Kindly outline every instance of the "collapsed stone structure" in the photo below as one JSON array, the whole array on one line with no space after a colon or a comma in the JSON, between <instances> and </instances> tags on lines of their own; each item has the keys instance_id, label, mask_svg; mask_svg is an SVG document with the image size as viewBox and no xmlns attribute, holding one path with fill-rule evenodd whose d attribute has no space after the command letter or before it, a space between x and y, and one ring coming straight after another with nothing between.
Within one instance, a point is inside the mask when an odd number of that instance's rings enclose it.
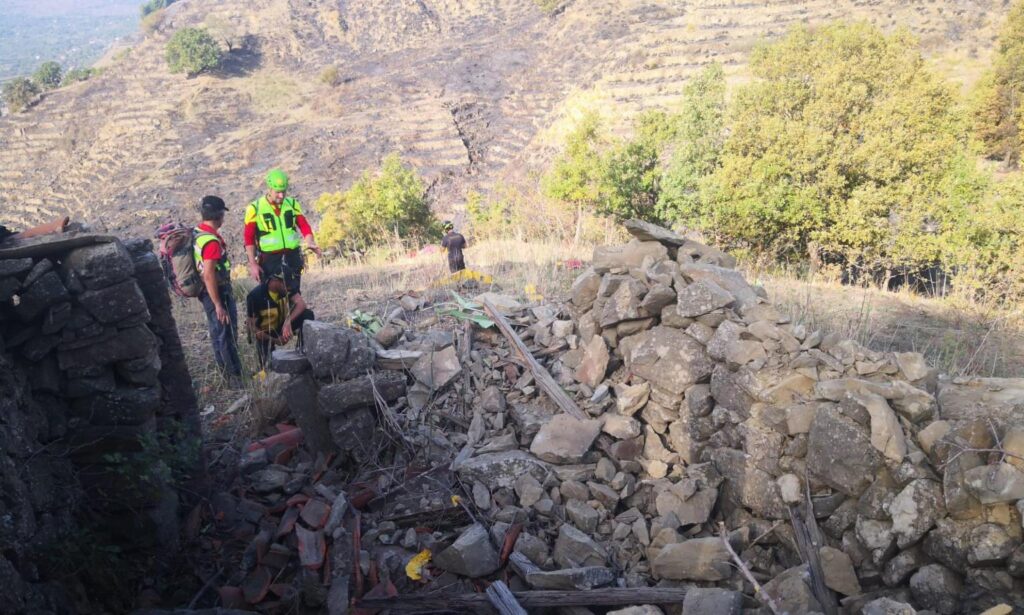
<instances>
[{"instance_id":1,"label":"collapsed stone structure","mask_svg":"<svg viewBox=\"0 0 1024 615\"><path fill-rule=\"evenodd\" d=\"M161 269L148 241L122 242L110 236L73 232L0 244L0 521L0 584L4 589L4 607L12 612L55 613L76 612L66 592L43 573L40 561L48 556L71 566L76 536L103 536L112 542L90 548L122 548L128 553L149 549L171 551L178 538L178 494L160 477L158 452L145 448L158 437L198 437L197 408ZM58 570L60 576L71 576L75 570Z\"/></svg>"},{"instance_id":2,"label":"collapsed stone structure","mask_svg":"<svg viewBox=\"0 0 1024 615\"><path fill-rule=\"evenodd\" d=\"M307 323L307 357L277 352L272 386L306 435L307 447L294 456L288 445L258 447L241 458L241 467L257 501L226 501L229 517L245 524L239 511L250 511L251 551L277 555L249 559L227 591L226 606L293 600L308 609L341 613L367 589L363 577L377 579L371 594L475 591L470 580L491 578L508 564L512 589L586 590L607 587L688 587L685 603L668 610L687 614L738 613L763 606L747 579L738 572L721 533L784 613L854 613L977 612L1001 603L1024 607L1024 555L1021 520L1024 501L1024 380L942 378L916 353L877 352L789 321L735 270L730 256L649 225L632 223L635 240L624 246L597 248L590 268L576 280L568 305L524 307L507 300L504 308L533 353L590 417L583 421L558 411L498 332L477 329L471 340L444 329L408 295L376 340L336 325ZM815 518L823 541L812 557L800 543L795 519ZM269 583L296 572L290 599ZM816 593L811 571L819 566L823 577ZM428 549L431 563L409 572ZM329 462L338 452L356 465ZM357 523L346 515L350 507L362 511ZM503 545L521 554L509 561Z\"/></svg>"}]
</instances>

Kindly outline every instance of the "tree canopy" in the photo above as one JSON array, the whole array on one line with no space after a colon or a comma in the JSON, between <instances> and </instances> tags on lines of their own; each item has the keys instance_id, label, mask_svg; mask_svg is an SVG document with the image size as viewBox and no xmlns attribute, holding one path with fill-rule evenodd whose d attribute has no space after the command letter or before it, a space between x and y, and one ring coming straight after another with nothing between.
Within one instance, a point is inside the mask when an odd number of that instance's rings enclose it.
<instances>
[{"instance_id":1,"label":"tree canopy","mask_svg":"<svg viewBox=\"0 0 1024 615\"><path fill-rule=\"evenodd\" d=\"M19 77L3 83L2 94L3 100L11 112L18 113L27 109L40 93L39 87L32 81L23 77Z\"/></svg>"},{"instance_id":2,"label":"tree canopy","mask_svg":"<svg viewBox=\"0 0 1024 615\"><path fill-rule=\"evenodd\" d=\"M205 30L200 28L186 27L176 31L167 44L166 49L166 59L171 72L176 73L184 72L190 76L214 69L220 65L222 58L222 51L216 40Z\"/></svg>"},{"instance_id":3,"label":"tree canopy","mask_svg":"<svg viewBox=\"0 0 1024 615\"><path fill-rule=\"evenodd\" d=\"M955 90L927 69L915 40L905 32L888 35L865 23L794 29L782 41L756 49L750 62L755 81L738 89L728 117L730 133L723 146L721 164L704 192L705 206L697 223L730 245L749 247L782 259L805 256L813 245L849 264L870 269L935 262L941 256L942 236L964 213L956 197L962 182L971 182Z\"/></svg>"},{"instance_id":4,"label":"tree canopy","mask_svg":"<svg viewBox=\"0 0 1024 615\"><path fill-rule=\"evenodd\" d=\"M416 172L404 164L396 153L383 158L380 169L376 171L367 170L355 184L345 192L323 194L316 203L316 209L321 215L321 224L318 239L325 246L345 243L353 247L364 248L393 239L400 241L423 238L431 231L435 222L427 201L425 186Z\"/></svg>"},{"instance_id":5,"label":"tree canopy","mask_svg":"<svg viewBox=\"0 0 1024 615\"><path fill-rule=\"evenodd\" d=\"M54 61L47 61L40 65L32 77L33 81L43 90L49 90L54 89L60 86L62 82L63 70L60 64Z\"/></svg>"}]
</instances>

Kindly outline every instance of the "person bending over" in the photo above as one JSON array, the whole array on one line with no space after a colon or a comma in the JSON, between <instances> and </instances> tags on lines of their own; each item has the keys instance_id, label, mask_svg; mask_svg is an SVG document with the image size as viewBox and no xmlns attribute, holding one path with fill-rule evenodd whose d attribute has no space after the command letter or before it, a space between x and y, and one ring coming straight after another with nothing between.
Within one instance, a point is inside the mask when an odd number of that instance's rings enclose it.
<instances>
[{"instance_id":1,"label":"person bending over","mask_svg":"<svg viewBox=\"0 0 1024 615\"><path fill-rule=\"evenodd\" d=\"M301 294L296 290L291 290L294 284L294 279L290 285L284 273L274 273L267 276L265 280L248 294L246 304L248 329L255 339L260 368L264 370L274 347L286 344L295 336L300 351L302 347L302 326L305 321L314 319L314 314L308 307Z\"/></svg>"}]
</instances>

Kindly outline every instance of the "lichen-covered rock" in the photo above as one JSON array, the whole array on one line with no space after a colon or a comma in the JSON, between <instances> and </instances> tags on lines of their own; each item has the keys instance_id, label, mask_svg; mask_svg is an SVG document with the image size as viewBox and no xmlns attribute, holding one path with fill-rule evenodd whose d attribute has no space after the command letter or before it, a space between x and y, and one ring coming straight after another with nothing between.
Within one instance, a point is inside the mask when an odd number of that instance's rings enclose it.
<instances>
[{"instance_id":1,"label":"lichen-covered rock","mask_svg":"<svg viewBox=\"0 0 1024 615\"><path fill-rule=\"evenodd\" d=\"M680 543L668 544L662 548L652 562L652 572L657 578L673 580L717 581L729 578L732 574L731 556L720 538L716 537L690 539Z\"/></svg>"},{"instance_id":2,"label":"lichen-covered rock","mask_svg":"<svg viewBox=\"0 0 1024 615\"><path fill-rule=\"evenodd\" d=\"M811 425L808 439L807 466L812 475L832 487L851 496L858 496L871 483L882 464L880 455L872 444L867 430L842 414L837 407L821 406L817 411Z\"/></svg>"},{"instance_id":3,"label":"lichen-covered rock","mask_svg":"<svg viewBox=\"0 0 1024 615\"><path fill-rule=\"evenodd\" d=\"M654 386L679 396L691 385L704 381L711 375L713 363L702 345L681 331L670 327L659 326L650 330L625 339L620 347L628 369L649 382Z\"/></svg>"},{"instance_id":4,"label":"lichen-covered rock","mask_svg":"<svg viewBox=\"0 0 1024 615\"><path fill-rule=\"evenodd\" d=\"M896 536L898 547L904 549L920 540L934 525L936 520L945 515L945 508L941 486L934 481L926 479L917 479L908 484L893 500L888 507L893 523L893 532Z\"/></svg>"}]
</instances>

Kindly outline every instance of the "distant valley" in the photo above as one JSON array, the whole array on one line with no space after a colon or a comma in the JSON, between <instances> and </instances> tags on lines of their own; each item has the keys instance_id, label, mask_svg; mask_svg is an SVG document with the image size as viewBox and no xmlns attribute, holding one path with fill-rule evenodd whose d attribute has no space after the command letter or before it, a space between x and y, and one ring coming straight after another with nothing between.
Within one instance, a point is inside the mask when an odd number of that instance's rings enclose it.
<instances>
[{"instance_id":1,"label":"distant valley","mask_svg":"<svg viewBox=\"0 0 1024 615\"><path fill-rule=\"evenodd\" d=\"M0 80L31 73L41 62L54 59L67 67L86 67L98 60L116 39L130 35L136 31L139 18L139 0L1 0L0 5Z\"/></svg>"}]
</instances>

